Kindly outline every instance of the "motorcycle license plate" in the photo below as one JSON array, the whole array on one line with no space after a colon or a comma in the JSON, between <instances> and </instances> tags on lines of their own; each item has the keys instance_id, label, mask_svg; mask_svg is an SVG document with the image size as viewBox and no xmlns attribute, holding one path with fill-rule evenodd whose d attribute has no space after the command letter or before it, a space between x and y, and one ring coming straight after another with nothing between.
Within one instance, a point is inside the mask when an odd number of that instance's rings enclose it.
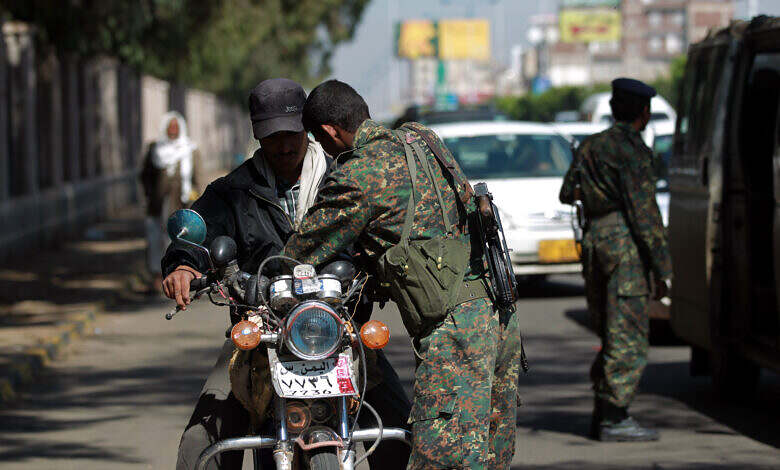
<instances>
[{"instance_id":1,"label":"motorcycle license plate","mask_svg":"<svg viewBox=\"0 0 780 470\"><path fill-rule=\"evenodd\" d=\"M342 353L326 359L309 361L280 361L276 358L271 359L270 364L272 368L273 385L278 395L285 398L318 398L357 395L357 383L350 353Z\"/></svg>"}]
</instances>

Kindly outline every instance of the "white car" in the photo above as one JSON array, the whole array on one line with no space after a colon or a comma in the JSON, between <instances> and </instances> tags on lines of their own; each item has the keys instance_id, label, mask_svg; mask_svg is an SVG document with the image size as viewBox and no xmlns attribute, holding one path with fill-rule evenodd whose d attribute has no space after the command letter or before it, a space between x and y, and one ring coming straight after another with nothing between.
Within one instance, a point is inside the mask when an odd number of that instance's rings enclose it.
<instances>
[{"instance_id":1,"label":"white car","mask_svg":"<svg viewBox=\"0 0 780 470\"><path fill-rule=\"evenodd\" d=\"M611 124L613 121L611 109L609 102L611 98L611 92L593 94L585 99L580 107L580 115L583 120L589 122ZM661 95L655 95L650 101L651 122L660 121L671 121L673 124L676 120L676 112L668 102Z\"/></svg>"},{"instance_id":2,"label":"white car","mask_svg":"<svg viewBox=\"0 0 780 470\"><path fill-rule=\"evenodd\" d=\"M472 183L486 182L500 211L515 273L519 276L536 276L560 273L576 273L581 271L578 253L574 243L571 223L572 207L559 202L558 197L563 178L570 165L572 157L569 142L550 125L538 123L505 121L501 122L467 122L443 124L432 127L453 154Z\"/></svg>"},{"instance_id":3,"label":"white car","mask_svg":"<svg viewBox=\"0 0 780 470\"><path fill-rule=\"evenodd\" d=\"M596 133L600 132L608 128L610 124L606 122L583 122L555 122L551 124L557 132L572 142L576 146L584 140L584 138Z\"/></svg>"}]
</instances>

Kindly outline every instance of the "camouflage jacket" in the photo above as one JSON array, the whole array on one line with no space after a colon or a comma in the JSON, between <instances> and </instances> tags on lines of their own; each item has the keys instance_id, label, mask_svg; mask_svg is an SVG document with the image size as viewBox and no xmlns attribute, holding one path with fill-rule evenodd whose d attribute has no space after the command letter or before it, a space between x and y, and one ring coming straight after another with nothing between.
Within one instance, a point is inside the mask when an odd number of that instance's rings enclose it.
<instances>
[{"instance_id":1,"label":"camouflage jacket","mask_svg":"<svg viewBox=\"0 0 780 470\"><path fill-rule=\"evenodd\" d=\"M354 141L354 151L339 160L339 167L328 175L320 189L315 204L309 209L297 233L293 234L285 246L284 253L302 262L320 265L354 244L364 258L361 264L370 271L379 257L388 249L399 243L411 189L410 176L403 143L392 131L371 120L365 120L358 129ZM411 233L411 239L427 239L444 234L445 229L434 187L418 162L416 180L417 188L415 218ZM423 141L422 146L428 158L432 172L442 193L442 198L455 227L456 236L468 235L468 222L465 213L473 212L473 200L468 200L465 207L460 201L465 200L463 187L458 189L458 200L442 172L442 168ZM417 133L427 133L433 142L438 144L445 159L452 163L463 182L466 177L440 139L429 129L417 123L409 122L399 129L413 131L412 138L421 139Z\"/></svg>"},{"instance_id":2,"label":"camouflage jacket","mask_svg":"<svg viewBox=\"0 0 780 470\"><path fill-rule=\"evenodd\" d=\"M589 218L596 218L615 211L622 212L646 266L660 279L671 278L671 260L665 231L655 197L655 183L652 166L652 152L644 143L639 132L626 123L617 123L609 129L586 138L578 148L574 159L564 179L559 198L565 204L574 204L574 190L579 173L583 203Z\"/></svg>"}]
</instances>

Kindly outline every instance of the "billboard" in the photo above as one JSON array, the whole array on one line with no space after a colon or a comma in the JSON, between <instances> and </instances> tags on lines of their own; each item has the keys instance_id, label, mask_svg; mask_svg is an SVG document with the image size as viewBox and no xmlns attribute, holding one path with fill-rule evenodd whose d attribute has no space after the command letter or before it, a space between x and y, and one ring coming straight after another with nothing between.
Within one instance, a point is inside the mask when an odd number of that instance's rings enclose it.
<instances>
[{"instance_id":1,"label":"billboard","mask_svg":"<svg viewBox=\"0 0 780 470\"><path fill-rule=\"evenodd\" d=\"M560 0L560 7L564 9L569 8L594 7L603 7L616 8L616 9L620 7L620 0Z\"/></svg>"},{"instance_id":2,"label":"billboard","mask_svg":"<svg viewBox=\"0 0 780 470\"><path fill-rule=\"evenodd\" d=\"M461 19L459 20L441 20L438 24L439 52L439 58L445 60L451 60L466 59L486 61L490 59L490 29L488 20L476 19Z\"/></svg>"},{"instance_id":3,"label":"billboard","mask_svg":"<svg viewBox=\"0 0 780 470\"><path fill-rule=\"evenodd\" d=\"M620 11L602 8L584 8L582 9L561 9L559 15L560 41L566 43L611 42L620 40L622 32Z\"/></svg>"},{"instance_id":4,"label":"billboard","mask_svg":"<svg viewBox=\"0 0 780 470\"><path fill-rule=\"evenodd\" d=\"M436 22L428 20L409 20L399 23L396 27L396 52L399 58L416 59L422 57L437 57L444 60L468 59L477 60L489 60L491 54L490 47L490 30L489 21L482 19L449 19Z\"/></svg>"},{"instance_id":5,"label":"billboard","mask_svg":"<svg viewBox=\"0 0 780 470\"><path fill-rule=\"evenodd\" d=\"M397 25L397 38L396 43L397 53L398 57L413 59L421 57L433 57L437 55L436 38L436 26L433 21L425 20L412 20L402 22Z\"/></svg>"}]
</instances>

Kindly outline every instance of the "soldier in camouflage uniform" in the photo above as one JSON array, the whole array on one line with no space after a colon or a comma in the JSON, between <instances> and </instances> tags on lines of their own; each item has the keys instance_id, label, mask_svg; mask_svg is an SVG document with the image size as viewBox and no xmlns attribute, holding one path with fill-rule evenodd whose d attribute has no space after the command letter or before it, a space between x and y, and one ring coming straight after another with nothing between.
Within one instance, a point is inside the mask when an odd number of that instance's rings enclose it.
<instances>
[{"instance_id":1,"label":"soldier in camouflage uniform","mask_svg":"<svg viewBox=\"0 0 780 470\"><path fill-rule=\"evenodd\" d=\"M517 382L520 364L520 339L517 314L502 325L491 300L485 295L455 306L442 322L415 340L419 362L416 372L413 406L409 419L413 433L412 453L408 469L466 468L477 469L507 469L513 457L517 400ZM304 109L304 123L329 154L338 156L340 167L328 176L300 229L287 242L284 253L303 262L320 265L353 244L360 249L364 270L374 272L378 258L401 238L411 187L403 143L396 134L371 120L364 100L349 85L333 80L321 84L311 92ZM416 187L420 194L416 201L412 239L428 239L445 234L437 193L424 171L416 173ZM454 235L468 236L467 212L475 208L467 187L458 187L456 195L428 146L423 145L450 219L457 222ZM433 132L418 123L407 123L401 129L407 132L406 140L420 139L423 134L435 145L461 181L467 181L452 155ZM482 282L484 267L480 259L475 259L466 277L465 289L476 289Z\"/></svg>"},{"instance_id":2,"label":"soldier in camouflage uniform","mask_svg":"<svg viewBox=\"0 0 780 470\"><path fill-rule=\"evenodd\" d=\"M594 438L606 441L642 441L659 439L656 431L642 427L626 412L635 395L647 360L649 321L648 305L651 280L656 298L661 299L668 292L666 283L671 277L671 261L665 232L655 197L655 182L652 169L652 152L644 143L640 134L647 124L650 114L650 98L656 94L654 89L636 80L621 78L613 81L613 94L610 103L616 123L611 128L587 138L580 145L560 191L560 201L572 205L578 200L583 203L587 220L582 246L582 260L588 306L592 321L602 340L602 347L593 364L591 374L595 395L595 404L591 433Z\"/></svg>"}]
</instances>

